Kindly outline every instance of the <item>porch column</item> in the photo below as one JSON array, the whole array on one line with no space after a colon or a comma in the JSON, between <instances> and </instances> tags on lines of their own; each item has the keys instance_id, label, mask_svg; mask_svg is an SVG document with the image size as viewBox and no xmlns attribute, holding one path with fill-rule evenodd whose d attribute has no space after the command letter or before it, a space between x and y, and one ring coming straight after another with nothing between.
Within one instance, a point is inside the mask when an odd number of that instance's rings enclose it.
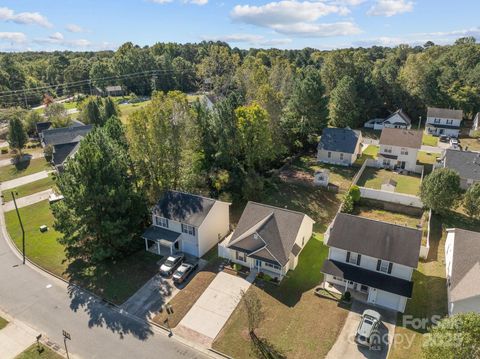
<instances>
[{"instance_id":1,"label":"porch column","mask_svg":"<svg viewBox=\"0 0 480 359\"><path fill-rule=\"evenodd\" d=\"M349 281L345 280L345 286L343 294L344 292L345 294L348 290L348 282Z\"/></svg>"},{"instance_id":2,"label":"porch column","mask_svg":"<svg viewBox=\"0 0 480 359\"><path fill-rule=\"evenodd\" d=\"M159 241L155 242L157 243L157 254L160 255L161 253L160 249L160 245Z\"/></svg>"},{"instance_id":3,"label":"porch column","mask_svg":"<svg viewBox=\"0 0 480 359\"><path fill-rule=\"evenodd\" d=\"M147 252L148 250L148 241L145 237L144 241L145 239L145 246Z\"/></svg>"}]
</instances>

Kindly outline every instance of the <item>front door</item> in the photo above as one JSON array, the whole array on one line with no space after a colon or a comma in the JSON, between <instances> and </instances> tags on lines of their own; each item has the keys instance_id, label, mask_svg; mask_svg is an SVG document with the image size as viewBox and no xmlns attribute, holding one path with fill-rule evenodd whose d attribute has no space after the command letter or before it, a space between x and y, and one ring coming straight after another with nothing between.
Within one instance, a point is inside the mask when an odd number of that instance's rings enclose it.
<instances>
[{"instance_id":1,"label":"front door","mask_svg":"<svg viewBox=\"0 0 480 359\"><path fill-rule=\"evenodd\" d=\"M258 270L262 269L261 268L261 262L262 264L261 260L256 259L255 262L255 268Z\"/></svg>"},{"instance_id":2,"label":"front door","mask_svg":"<svg viewBox=\"0 0 480 359\"><path fill-rule=\"evenodd\" d=\"M368 291L369 287L365 285L361 285L360 287L360 291L364 293L368 293Z\"/></svg>"}]
</instances>

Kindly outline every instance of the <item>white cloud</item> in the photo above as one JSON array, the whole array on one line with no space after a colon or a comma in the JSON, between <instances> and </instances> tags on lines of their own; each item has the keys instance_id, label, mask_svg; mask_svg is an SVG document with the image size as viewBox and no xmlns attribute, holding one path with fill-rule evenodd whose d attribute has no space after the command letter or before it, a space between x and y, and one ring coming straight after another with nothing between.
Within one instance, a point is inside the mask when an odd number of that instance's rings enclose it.
<instances>
[{"instance_id":1,"label":"white cloud","mask_svg":"<svg viewBox=\"0 0 480 359\"><path fill-rule=\"evenodd\" d=\"M348 22L338 22L334 23L300 23L281 25L276 25L272 27L275 30L280 33L293 36L306 37L327 37L340 36L355 35L361 33L361 30L354 23Z\"/></svg>"},{"instance_id":2,"label":"white cloud","mask_svg":"<svg viewBox=\"0 0 480 359\"><path fill-rule=\"evenodd\" d=\"M37 12L29 12L15 13L15 11L6 7L0 7L0 20L13 22L19 24L35 24L44 27L49 28L53 26L46 17Z\"/></svg>"},{"instance_id":3,"label":"white cloud","mask_svg":"<svg viewBox=\"0 0 480 359\"><path fill-rule=\"evenodd\" d=\"M368 10L367 14L373 16L385 16L390 17L395 15L413 11L413 7L414 3L412 1L400 0L377 0L375 4Z\"/></svg>"},{"instance_id":4,"label":"white cloud","mask_svg":"<svg viewBox=\"0 0 480 359\"><path fill-rule=\"evenodd\" d=\"M244 43L254 46L260 46L269 47L289 44L293 41L288 38L278 38L268 39L261 35L249 34L229 34L231 35L213 36L202 36L202 40L220 41L237 44Z\"/></svg>"},{"instance_id":5,"label":"white cloud","mask_svg":"<svg viewBox=\"0 0 480 359\"><path fill-rule=\"evenodd\" d=\"M206 5L208 2L208 0L190 0L185 2L190 3L198 5Z\"/></svg>"},{"instance_id":6,"label":"white cloud","mask_svg":"<svg viewBox=\"0 0 480 359\"><path fill-rule=\"evenodd\" d=\"M26 35L24 33L20 32L0 32L0 41L6 41L15 44L25 43L27 39Z\"/></svg>"},{"instance_id":7,"label":"white cloud","mask_svg":"<svg viewBox=\"0 0 480 359\"><path fill-rule=\"evenodd\" d=\"M92 46L92 44L89 40L83 39L65 39L61 33L57 32L46 38L38 38L33 40L34 43L45 45L45 44L56 45L63 47L70 48L87 48Z\"/></svg>"},{"instance_id":8,"label":"white cloud","mask_svg":"<svg viewBox=\"0 0 480 359\"><path fill-rule=\"evenodd\" d=\"M54 33L48 37L53 40L60 41L64 39L63 33L62 35L60 32L56 32Z\"/></svg>"},{"instance_id":9,"label":"white cloud","mask_svg":"<svg viewBox=\"0 0 480 359\"><path fill-rule=\"evenodd\" d=\"M87 32L87 30L80 26L75 24L69 24L64 28L69 32L76 33L80 33Z\"/></svg>"},{"instance_id":10,"label":"white cloud","mask_svg":"<svg viewBox=\"0 0 480 359\"><path fill-rule=\"evenodd\" d=\"M203 6L201 5L206 5L208 2L208 0L181 0L183 3L188 4L193 4ZM150 0L151 2L159 4L165 4L173 2L175 0Z\"/></svg>"}]
</instances>

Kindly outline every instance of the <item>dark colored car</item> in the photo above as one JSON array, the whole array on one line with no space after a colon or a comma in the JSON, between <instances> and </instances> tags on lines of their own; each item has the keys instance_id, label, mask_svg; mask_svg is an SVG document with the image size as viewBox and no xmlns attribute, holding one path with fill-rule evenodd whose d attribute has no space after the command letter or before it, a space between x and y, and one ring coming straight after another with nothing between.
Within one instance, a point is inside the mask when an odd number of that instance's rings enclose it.
<instances>
[{"instance_id":1,"label":"dark colored car","mask_svg":"<svg viewBox=\"0 0 480 359\"><path fill-rule=\"evenodd\" d=\"M440 142L448 143L450 139L450 137L445 135L441 135L439 138Z\"/></svg>"},{"instance_id":2,"label":"dark colored car","mask_svg":"<svg viewBox=\"0 0 480 359\"><path fill-rule=\"evenodd\" d=\"M179 255L169 256L167 259L161 266L160 269L160 274L165 275L163 276L168 276L172 275L177 267L182 264L182 263L184 259L184 255L182 254L177 254Z\"/></svg>"},{"instance_id":3,"label":"dark colored car","mask_svg":"<svg viewBox=\"0 0 480 359\"><path fill-rule=\"evenodd\" d=\"M174 283L180 284L182 283L195 271L198 266L198 264L183 263L177 269L173 275L172 279Z\"/></svg>"}]
</instances>

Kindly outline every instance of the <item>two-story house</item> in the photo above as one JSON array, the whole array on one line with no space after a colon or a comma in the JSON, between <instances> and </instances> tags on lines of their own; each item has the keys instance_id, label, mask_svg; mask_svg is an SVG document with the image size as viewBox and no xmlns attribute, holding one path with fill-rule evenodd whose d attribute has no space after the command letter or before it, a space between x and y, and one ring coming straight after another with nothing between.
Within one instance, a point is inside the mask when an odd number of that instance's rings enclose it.
<instances>
[{"instance_id":1,"label":"two-story house","mask_svg":"<svg viewBox=\"0 0 480 359\"><path fill-rule=\"evenodd\" d=\"M322 133L317 149L317 160L320 162L340 165L349 166L353 164L361 154L361 146L362 136L360 131L349 129L351 128L325 128Z\"/></svg>"},{"instance_id":2,"label":"two-story house","mask_svg":"<svg viewBox=\"0 0 480 359\"><path fill-rule=\"evenodd\" d=\"M411 119L408 115L403 109L399 109L386 118L384 119L372 119L366 122L364 125L365 128L371 128L375 130L381 130L384 128L397 128L410 129L412 123Z\"/></svg>"},{"instance_id":3,"label":"two-story house","mask_svg":"<svg viewBox=\"0 0 480 359\"><path fill-rule=\"evenodd\" d=\"M219 256L225 258L254 270L265 273L272 277L281 280L288 271L296 268L300 254L312 235L314 221L310 217L303 213L249 201L245 208L234 232L219 245Z\"/></svg>"},{"instance_id":4,"label":"two-story house","mask_svg":"<svg viewBox=\"0 0 480 359\"><path fill-rule=\"evenodd\" d=\"M441 136L443 135L451 137L458 137L460 131L460 127L463 116L463 111L461 110L447 109L428 107L427 112L427 118L425 126L425 132L432 135L437 136Z\"/></svg>"},{"instance_id":5,"label":"two-story house","mask_svg":"<svg viewBox=\"0 0 480 359\"><path fill-rule=\"evenodd\" d=\"M442 167L451 169L457 172L460 177L460 187L465 190L474 184L480 182L480 153L469 151L462 151L450 149L446 149L441 157L435 166L437 168L442 168Z\"/></svg>"},{"instance_id":6,"label":"two-story house","mask_svg":"<svg viewBox=\"0 0 480 359\"><path fill-rule=\"evenodd\" d=\"M146 249L158 254L172 254L176 252L183 252L198 257L202 256L224 238L230 232L229 211L230 203L220 201L192 194L174 191L167 191L153 208L152 213L152 225L143 233Z\"/></svg>"},{"instance_id":7,"label":"two-story house","mask_svg":"<svg viewBox=\"0 0 480 359\"><path fill-rule=\"evenodd\" d=\"M344 292L349 291L357 291L363 293L367 302L401 312L405 310L407 299L412 297L413 284L412 277L413 270L417 268L421 244L422 232L419 230L343 213L339 213L327 230L325 237L325 243L329 248L328 258L323 264L321 271L325 274L324 281L342 288Z\"/></svg>"},{"instance_id":8,"label":"two-story house","mask_svg":"<svg viewBox=\"0 0 480 359\"><path fill-rule=\"evenodd\" d=\"M384 168L398 169L404 169L411 172L417 172L417 155L422 143L422 131L390 128L383 128L379 142L380 148L377 157L377 165Z\"/></svg>"}]
</instances>

